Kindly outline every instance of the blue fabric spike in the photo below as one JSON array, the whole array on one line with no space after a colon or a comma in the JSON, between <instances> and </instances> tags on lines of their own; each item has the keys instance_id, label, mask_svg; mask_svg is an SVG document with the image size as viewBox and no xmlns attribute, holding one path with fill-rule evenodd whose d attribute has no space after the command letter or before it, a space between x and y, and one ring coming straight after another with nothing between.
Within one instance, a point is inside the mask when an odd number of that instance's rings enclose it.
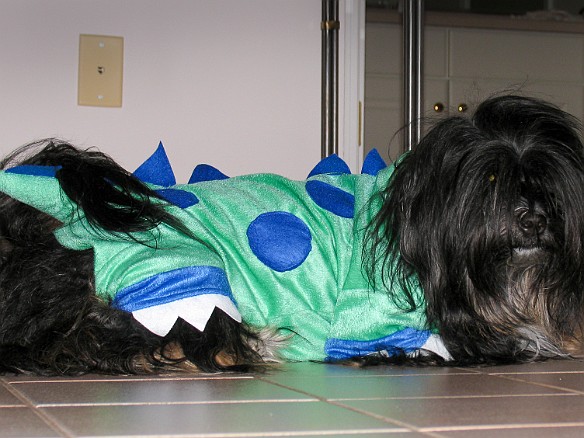
<instances>
[{"instance_id":1,"label":"blue fabric spike","mask_svg":"<svg viewBox=\"0 0 584 438\"><path fill-rule=\"evenodd\" d=\"M378 149L372 149L367 155L364 160L361 173L370 175L375 176L382 170L387 167L387 165L377 150Z\"/></svg>"},{"instance_id":2,"label":"blue fabric spike","mask_svg":"<svg viewBox=\"0 0 584 438\"><path fill-rule=\"evenodd\" d=\"M53 166L31 165L20 165L12 168L7 169L6 172L9 173L29 175L38 176L55 177L57 172L63 166Z\"/></svg>"},{"instance_id":3,"label":"blue fabric spike","mask_svg":"<svg viewBox=\"0 0 584 438\"><path fill-rule=\"evenodd\" d=\"M169 187L176 184L176 179L169 160L162 143L161 141L155 151L133 174L143 182L153 184L164 187Z\"/></svg>"},{"instance_id":4,"label":"blue fabric spike","mask_svg":"<svg viewBox=\"0 0 584 438\"><path fill-rule=\"evenodd\" d=\"M309 178L316 175L327 174L351 174L351 171L348 165L339 157L335 154L332 155L321 160L313 169L309 174L308 177Z\"/></svg>"},{"instance_id":5,"label":"blue fabric spike","mask_svg":"<svg viewBox=\"0 0 584 438\"><path fill-rule=\"evenodd\" d=\"M206 164L200 164L195 167L187 184L192 184L207 181L211 181L228 179L229 177L214 167L210 165Z\"/></svg>"}]
</instances>

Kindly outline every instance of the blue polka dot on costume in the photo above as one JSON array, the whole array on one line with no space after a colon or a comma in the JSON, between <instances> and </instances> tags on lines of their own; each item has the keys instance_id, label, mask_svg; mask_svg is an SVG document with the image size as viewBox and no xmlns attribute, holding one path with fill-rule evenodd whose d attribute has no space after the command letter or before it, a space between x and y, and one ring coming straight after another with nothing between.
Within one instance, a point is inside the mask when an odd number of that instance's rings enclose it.
<instances>
[{"instance_id":1,"label":"blue polka dot on costume","mask_svg":"<svg viewBox=\"0 0 584 438\"><path fill-rule=\"evenodd\" d=\"M184 190L176 189L170 189L164 189L154 190L157 194L170 203L184 209L192 206L197 204L200 200L192 193Z\"/></svg>"},{"instance_id":2,"label":"blue polka dot on costume","mask_svg":"<svg viewBox=\"0 0 584 438\"><path fill-rule=\"evenodd\" d=\"M354 218L355 200L353 195L343 190L321 181L313 180L306 183L306 189L308 194L315 203L320 207L338 216L346 218Z\"/></svg>"},{"instance_id":3,"label":"blue polka dot on costume","mask_svg":"<svg viewBox=\"0 0 584 438\"><path fill-rule=\"evenodd\" d=\"M311 242L312 238L309 228L301 219L291 213L279 211L262 214L252 221L247 230L248 241L252 251L261 262L270 268L278 272L290 271L301 265L308 256L312 248Z\"/></svg>"}]
</instances>

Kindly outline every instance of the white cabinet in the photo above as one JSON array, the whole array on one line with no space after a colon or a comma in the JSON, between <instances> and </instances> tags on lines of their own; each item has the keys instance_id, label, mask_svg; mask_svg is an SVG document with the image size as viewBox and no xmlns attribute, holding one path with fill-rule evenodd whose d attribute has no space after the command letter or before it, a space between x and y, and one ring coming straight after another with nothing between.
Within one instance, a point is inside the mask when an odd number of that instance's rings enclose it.
<instances>
[{"instance_id":1,"label":"white cabinet","mask_svg":"<svg viewBox=\"0 0 584 438\"><path fill-rule=\"evenodd\" d=\"M584 119L584 34L502 30L427 26L425 30L423 123L425 130L437 118L460 111L471 111L481 100L495 93L513 92L539 97L554 102L580 119ZM403 91L402 73L401 28L400 24L382 23L368 23L366 29L365 94L365 149L377 148L387 157L394 158L400 154L404 137L396 133L403 127L402 101Z\"/></svg>"}]
</instances>

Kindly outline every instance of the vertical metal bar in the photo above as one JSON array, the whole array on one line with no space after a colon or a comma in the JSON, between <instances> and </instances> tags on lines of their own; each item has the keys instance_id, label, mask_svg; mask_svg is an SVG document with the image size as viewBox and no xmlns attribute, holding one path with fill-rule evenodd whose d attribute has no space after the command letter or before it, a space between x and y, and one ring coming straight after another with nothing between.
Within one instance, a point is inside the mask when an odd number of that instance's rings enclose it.
<instances>
[{"instance_id":1,"label":"vertical metal bar","mask_svg":"<svg viewBox=\"0 0 584 438\"><path fill-rule=\"evenodd\" d=\"M322 34L322 94L321 99L322 103L321 118L321 154L322 158L338 153L338 73L339 69L338 52L339 31L340 25L338 16L339 12L339 4L338 0L322 0L322 20L321 24Z\"/></svg>"},{"instance_id":2,"label":"vertical metal bar","mask_svg":"<svg viewBox=\"0 0 584 438\"><path fill-rule=\"evenodd\" d=\"M423 70L423 62L422 58L423 44L423 11L424 7L423 0L403 0L404 7L403 16L404 69L404 122L405 126L404 147L404 151L411 150L419 141L421 137L422 94Z\"/></svg>"}]
</instances>

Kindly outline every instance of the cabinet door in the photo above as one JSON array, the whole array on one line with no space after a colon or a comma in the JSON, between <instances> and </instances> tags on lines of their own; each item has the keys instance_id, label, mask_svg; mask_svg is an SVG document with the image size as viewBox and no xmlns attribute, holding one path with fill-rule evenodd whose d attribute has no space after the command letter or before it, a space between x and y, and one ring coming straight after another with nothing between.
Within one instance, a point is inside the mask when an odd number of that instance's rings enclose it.
<instances>
[{"instance_id":1,"label":"cabinet door","mask_svg":"<svg viewBox=\"0 0 584 438\"><path fill-rule=\"evenodd\" d=\"M449 77L454 78L471 78L512 79L519 82L538 80L570 82L571 81L582 81L584 68L584 39L581 35L540 32L488 30L482 29L451 29L449 38L450 60Z\"/></svg>"},{"instance_id":2,"label":"cabinet door","mask_svg":"<svg viewBox=\"0 0 584 438\"><path fill-rule=\"evenodd\" d=\"M540 98L553 103L582 120L584 115L584 86L577 83L569 83L542 81L530 81L523 83L514 82L510 80L478 79L451 79L450 84L450 92L451 114L456 108L461 107L470 112L484 99L497 94L512 93Z\"/></svg>"},{"instance_id":3,"label":"cabinet door","mask_svg":"<svg viewBox=\"0 0 584 438\"><path fill-rule=\"evenodd\" d=\"M423 105L424 111L422 115L424 117L423 124L423 132L425 132L438 120L451 114L453 110L452 106L449 100L449 81L446 79L426 77L424 81L424 88L423 92L424 96Z\"/></svg>"},{"instance_id":4,"label":"cabinet door","mask_svg":"<svg viewBox=\"0 0 584 438\"><path fill-rule=\"evenodd\" d=\"M401 78L391 77L371 77L367 79L365 90L365 98L366 106L364 123L365 129L365 153L372 149L376 148L387 162L394 160L403 152L404 144L403 130L404 126L403 104L403 86ZM448 97L448 80L443 79L425 78L423 85L423 95L424 93L422 120L421 119L423 133L438 120L449 114Z\"/></svg>"},{"instance_id":5,"label":"cabinet door","mask_svg":"<svg viewBox=\"0 0 584 438\"><path fill-rule=\"evenodd\" d=\"M426 27L424 41L424 68L423 131L427 130L435 120L461 112L471 112L478 103L494 94L511 92L538 97L552 102L584 121L584 37L580 35L536 32ZM403 71L401 26L394 24L368 23L366 30L364 145L365 154L372 148L377 148L386 159L395 159L403 149Z\"/></svg>"},{"instance_id":6,"label":"cabinet door","mask_svg":"<svg viewBox=\"0 0 584 438\"><path fill-rule=\"evenodd\" d=\"M365 88L364 133L364 154L375 147L387 161L397 158L403 150L403 129L404 125L403 110L403 38L401 26L396 24L368 23L366 27ZM447 112L437 113L433 110L435 102L441 102L446 109L448 105L447 99L448 95L446 50L447 44L447 30L443 28L426 27L424 37L424 77L423 92L424 96L422 113L424 126L427 120L433 120L436 115L440 116Z\"/></svg>"},{"instance_id":7,"label":"cabinet door","mask_svg":"<svg viewBox=\"0 0 584 438\"><path fill-rule=\"evenodd\" d=\"M402 86L401 79L396 76L376 76L367 78L365 86L364 136L364 153L366 154L372 149L377 149L385 160L395 159L401 153L403 142L402 128L403 124L402 95Z\"/></svg>"},{"instance_id":8,"label":"cabinet door","mask_svg":"<svg viewBox=\"0 0 584 438\"><path fill-rule=\"evenodd\" d=\"M449 43L450 53L450 107L461 107L471 111L476 104L493 94L514 93L538 97L552 102L579 118L584 120L584 39L581 35L518 31L498 31L471 29L452 29L450 33Z\"/></svg>"}]
</instances>

